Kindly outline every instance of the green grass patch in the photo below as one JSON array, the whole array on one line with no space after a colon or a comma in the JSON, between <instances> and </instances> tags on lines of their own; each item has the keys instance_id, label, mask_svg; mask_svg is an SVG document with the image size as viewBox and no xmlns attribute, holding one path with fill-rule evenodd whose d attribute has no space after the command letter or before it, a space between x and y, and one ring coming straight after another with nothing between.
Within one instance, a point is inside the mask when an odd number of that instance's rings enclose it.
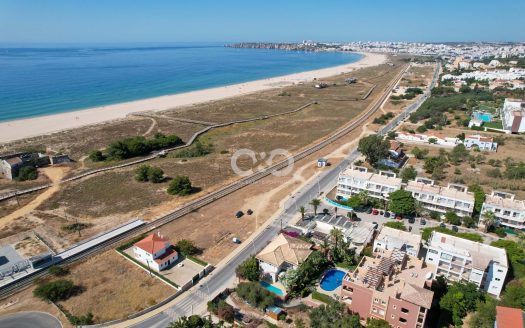
<instances>
[{"instance_id":1,"label":"green grass patch","mask_svg":"<svg viewBox=\"0 0 525 328\"><path fill-rule=\"evenodd\" d=\"M499 129L503 129L502 122L500 121L496 121L492 122L487 122L483 123L483 127L484 126L487 128Z\"/></svg>"},{"instance_id":2,"label":"green grass patch","mask_svg":"<svg viewBox=\"0 0 525 328\"><path fill-rule=\"evenodd\" d=\"M449 229L441 227L431 227L423 229L422 235L422 239L426 241L428 241L430 237L432 232L435 231L454 236L473 241L478 242L483 242L483 237L480 235L475 233L465 232L455 232Z\"/></svg>"},{"instance_id":3,"label":"green grass patch","mask_svg":"<svg viewBox=\"0 0 525 328\"><path fill-rule=\"evenodd\" d=\"M336 302L336 300L329 296L325 294L321 293L317 291L314 291L312 294L312 298L314 299L322 302L328 304Z\"/></svg>"},{"instance_id":4,"label":"green grass patch","mask_svg":"<svg viewBox=\"0 0 525 328\"><path fill-rule=\"evenodd\" d=\"M190 255L184 255L183 253L183 257L184 256L188 259L197 263L203 266L207 266L208 264L208 263L202 260Z\"/></svg>"}]
</instances>

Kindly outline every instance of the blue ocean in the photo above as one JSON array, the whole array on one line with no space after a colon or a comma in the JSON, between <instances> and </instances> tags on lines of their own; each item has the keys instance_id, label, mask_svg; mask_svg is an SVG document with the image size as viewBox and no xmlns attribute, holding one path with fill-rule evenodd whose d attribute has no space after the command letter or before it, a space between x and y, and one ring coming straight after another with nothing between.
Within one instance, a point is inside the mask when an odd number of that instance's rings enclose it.
<instances>
[{"instance_id":1,"label":"blue ocean","mask_svg":"<svg viewBox=\"0 0 525 328\"><path fill-rule=\"evenodd\" d=\"M0 48L0 121L4 121L70 111L111 104L244 82L344 64L357 61L362 56L351 53L325 52L314 53L256 49L235 49L216 44L177 44L158 46L129 46L113 47L93 46L57 47L24 47Z\"/></svg>"}]
</instances>

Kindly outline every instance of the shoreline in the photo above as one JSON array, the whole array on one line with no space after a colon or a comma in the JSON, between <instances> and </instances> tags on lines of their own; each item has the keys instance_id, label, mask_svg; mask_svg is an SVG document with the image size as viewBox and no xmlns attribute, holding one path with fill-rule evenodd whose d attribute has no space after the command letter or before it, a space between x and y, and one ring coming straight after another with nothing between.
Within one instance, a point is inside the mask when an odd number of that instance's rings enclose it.
<instances>
[{"instance_id":1,"label":"shoreline","mask_svg":"<svg viewBox=\"0 0 525 328\"><path fill-rule=\"evenodd\" d=\"M63 131L125 118L130 114L147 111L163 111L181 107L249 94L260 91L280 88L296 84L300 82L309 82L316 78L323 78L349 72L356 69L380 65L386 61L386 54L360 53L363 57L356 62L325 68L236 84L150 98L127 102L61 113L9 121L0 122L0 143L4 143Z\"/></svg>"}]
</instances>

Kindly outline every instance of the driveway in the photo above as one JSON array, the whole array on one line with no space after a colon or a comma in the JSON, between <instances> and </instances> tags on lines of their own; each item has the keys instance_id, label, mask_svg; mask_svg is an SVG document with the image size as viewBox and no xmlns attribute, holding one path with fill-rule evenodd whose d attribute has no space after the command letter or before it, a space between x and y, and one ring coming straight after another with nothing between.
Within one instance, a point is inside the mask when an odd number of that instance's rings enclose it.
<instances>
[{"instance_id":1,"label":"driveway","mask_svg":"<svg viewBox=\"0 0 525 328\"><path fill-rule=\"evenodd\" d=\"M21 312L0 317L0 327L5 328L62 328L62 325L58 319L51 315L47 313L41 312Z\"/></svg>"}]
</instances>

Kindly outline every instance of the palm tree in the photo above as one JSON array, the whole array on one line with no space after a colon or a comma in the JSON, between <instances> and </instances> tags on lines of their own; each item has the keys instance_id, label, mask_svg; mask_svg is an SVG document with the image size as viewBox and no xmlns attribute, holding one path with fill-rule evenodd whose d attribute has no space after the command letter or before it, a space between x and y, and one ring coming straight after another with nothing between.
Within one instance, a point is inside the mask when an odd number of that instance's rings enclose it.
<instances>
[{"instance_id":1,"label":"palm tree","mask_svg":"<svg viewBox=\"0 0 525 328\"><path fill-rule=\"evenodd\" d=\"M415 203L414 211L416 216L421 216L425 209L421 203L422 202L420 202L416 200Z\"/></svg>"},{"instance_id":2,"label":"palm tree","mask_svg":"<svg viewBox=\"0 0 525 328\"><path fill-rule=\"evenodd\" d=\"M330 232L330 236L334 244L334 248L338 250L339 242L341 239L342 241L343 235L342 231L336 228L332 228Z\"/></svg>"},{"instance_id":3,"label":"palm tree","mask_svg":"<svg viewBox=\"0 0 525 328\"><path fill-rule=\"evenodd\" d=\"M489 228L493 226L496 222L496 218L494 213L491 211L487 211L482 214L483 219L483 223L485 227L485 231L488 232Z\"/></svg>"},{"instance_id":4,"label":"palm tree","mask_svg":"<svg viewBox=\"0 0 525 328\"><path fill-rule=\"evenodd\" d=\"M369 201L368 191L362 191L357 194L357 195L360 201L362 207L368 205Z\"/></svg>"},{"instance_id":5,"label":"palm tree","mask_svg":"<svg viewBox=\"0 0 525 328\"><path fill-rule=\"evenodd\" d=\"M316 198L311 200L310 205L313 206L314 210L314 215L317 215L317 209L320 204L321 203L319 199Z\"/></svg>"},{"instance_id":6,"label":"palm tree","mask_svg":"<svg viewBox=\"0 0 525 328\"><path fill-rule=\"evenodd\" d=\"M300 206L299 211L301 215L301 219L304 220L305 214L305 208L304 206Z\"/></svg>"}]
</instances>

